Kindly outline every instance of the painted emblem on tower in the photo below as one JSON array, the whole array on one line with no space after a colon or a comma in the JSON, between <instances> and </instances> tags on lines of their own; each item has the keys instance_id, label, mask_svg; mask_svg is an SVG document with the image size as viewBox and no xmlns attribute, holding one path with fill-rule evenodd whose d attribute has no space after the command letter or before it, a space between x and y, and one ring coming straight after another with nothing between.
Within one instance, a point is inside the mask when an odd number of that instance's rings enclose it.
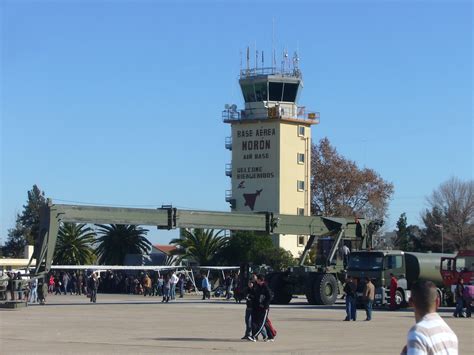
<instances>
[{"instance_id":1,"label":"painted emblem on tower","mask_svg":"<svg viewBox=\"0 0 474 355\"><path fill-rule=\"evenodd\" d=\"M255 206L256 198L260 195L263 190L264 189L259 189L261 190L256 190L256 192L255 193L247 194L243 194L244 200L245 198L245 202L244 206L248 206L253 212Z\"/></svg>"}]
</instances>

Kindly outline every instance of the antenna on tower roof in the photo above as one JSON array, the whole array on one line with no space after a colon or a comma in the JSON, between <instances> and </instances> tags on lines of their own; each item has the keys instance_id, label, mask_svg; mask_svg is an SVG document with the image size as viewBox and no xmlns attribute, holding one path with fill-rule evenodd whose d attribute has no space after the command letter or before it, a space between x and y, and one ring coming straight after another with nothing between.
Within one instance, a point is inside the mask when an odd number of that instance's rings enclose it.
<instances>
[{"instance_id":1,"label":"antenna on tower roof","mask_svg":"<svg viewBox=\"0 0 474 355\"><path fill-rule=\"evenodd\" d=\"M273 16L272 21L272 67L276 69L276 60L275 43L275 19Z\"/></svg>"},{"instance_id":2,"label":"antenna on tower roof","mask_svg":"<svg viewBox=\"0 0 474 355\"><path fill-rule=\"evenodd\" d=\"M242 72L242 50L239 51L240 57L240 72Z\"/></svg>"},{"instance_id":3,"label":"antenna on tower roof","mask_svg":"<svg viewBox=\"0 0 474 355\"><path fill-rule=\"evenodd\" d=\"M249 73L250 67L250 50L248 45L247 48L247 53L246 57L247 65L247 73Z\"/></svg>"}]
</instances>

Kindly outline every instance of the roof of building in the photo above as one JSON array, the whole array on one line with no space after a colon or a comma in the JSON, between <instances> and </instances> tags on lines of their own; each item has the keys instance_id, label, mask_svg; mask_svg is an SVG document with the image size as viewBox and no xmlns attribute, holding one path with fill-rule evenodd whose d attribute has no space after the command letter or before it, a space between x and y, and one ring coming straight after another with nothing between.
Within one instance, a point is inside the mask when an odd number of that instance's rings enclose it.
<instances>
[{"instance_id":1,"label":"roof of building","mask_svg":"<svg viewBox=\"0 0 474 355\"><path fill-rule=\"evenodd\" d=\"M167 254L170 254L172 251L177 249L176 246L172 245L164 245L154 244L153 247Z\"/></svg>"}]
</instances>

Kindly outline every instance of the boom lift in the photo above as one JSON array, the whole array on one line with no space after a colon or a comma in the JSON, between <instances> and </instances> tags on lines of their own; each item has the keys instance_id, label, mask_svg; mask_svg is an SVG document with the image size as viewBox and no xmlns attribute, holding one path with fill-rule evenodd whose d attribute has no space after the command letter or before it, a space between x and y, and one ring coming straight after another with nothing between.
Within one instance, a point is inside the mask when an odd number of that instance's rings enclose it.
<instances>
[{"instance_id":1,"label":"boom lift","mask_svg":"<svg viewBox=\"0 0 474 355\"><path fill-rule=\"evenodd\" d=\"M300 267L296 268L285 273L277 273L270 275L270 284L275 294L275 299L281 303L289 303L292 293L304 287L309 303L333 304L337 295L333 294L337 287L333 287L333 293L326 297L320 297L324 291L327 295L328 289L320 290L321 285L334 285L333 278L337 277L333 261L338 246L342 238L359 241L363 248L370 247L371 241L369 223L363 219L356 220L337 217L305 216L286 215L269 212L251 213L218 212L189 210L181 210L168 206L156 209L146 209L92 206L60 204L53 204L50 199L40 212L40 220L39 237L35 245L31 261L36 258L36 263L33 268L30 276L36 278L45 278L51 268L58 233L60 224L65 222L80 223L109 224L124 224L156 226L160 229L199 228L258 231L270 234L276 233L283 234L311 235L306 248L300 259ZM316 238L321 236L336 237L325 266L311 267L303 266L304 261L310 249Z\"/></svg>"}]
</instances>

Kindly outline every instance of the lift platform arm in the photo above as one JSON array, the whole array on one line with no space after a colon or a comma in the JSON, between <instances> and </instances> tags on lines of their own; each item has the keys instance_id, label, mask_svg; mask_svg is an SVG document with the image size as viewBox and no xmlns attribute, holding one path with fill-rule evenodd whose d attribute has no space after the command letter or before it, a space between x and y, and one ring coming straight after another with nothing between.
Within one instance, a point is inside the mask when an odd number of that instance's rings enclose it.
<instances>
[{"instance_id":1,"label":"lift platform arm","mask_svg":"<svg viewBox=\"0 0 474 355\"><path fill-rule=\"evenodd\" d=\"M367 230L366 221L360 218L355 224L353 219L315 216L301 216L277 214L271 212L251 213L218 212L212 211L183 210L168 206L156 209L149 209L110 207L60 204L54 204L48 199L48 203L40 210L40 234L35 246L31 261L36 258L36 264L32 273L39 276L47 274L51 267L60 224L65 222L103 224L122 224L156 226L160 229L197 228L258 231L270 234L283 234L321 236L339 234L343 229L345 235L356 237Z\"/></svg>"}]
</instances>

